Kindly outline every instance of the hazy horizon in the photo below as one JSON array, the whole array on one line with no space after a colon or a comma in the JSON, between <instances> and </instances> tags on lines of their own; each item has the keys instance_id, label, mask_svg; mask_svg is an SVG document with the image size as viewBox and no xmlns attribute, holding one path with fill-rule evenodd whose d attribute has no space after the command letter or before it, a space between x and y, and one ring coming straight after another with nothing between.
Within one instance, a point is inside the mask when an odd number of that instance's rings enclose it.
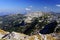
<instances>
[{"instance_id":1,"label":"hazy horizon","mask_svg":"<svg viewBox=\"0 0 60 40\"><path fill-rule=\"evenodd\" d=\"M37 11L50 12L51 11L56 12L60 12L60 0L0 0L0 12L10 12L13 13L13 12L16 13L20 13L21 12L22 13L28 11ZM8 13L6 13L6 14L7 14Z\"/></svg>"}]
</instances>

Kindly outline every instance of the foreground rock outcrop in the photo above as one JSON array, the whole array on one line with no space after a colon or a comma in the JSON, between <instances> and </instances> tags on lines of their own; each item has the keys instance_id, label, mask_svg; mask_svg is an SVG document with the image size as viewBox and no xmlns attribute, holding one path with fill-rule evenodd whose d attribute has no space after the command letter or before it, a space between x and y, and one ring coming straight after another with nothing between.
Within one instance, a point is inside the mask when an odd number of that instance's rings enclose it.
<instances>
[{"instance_id":1,"label":"foreground rock outcrop","mask_svg":"<svg viewBox=\"0 0 60 40\"><path fill-rule=\"evenodd\" d=\"M48 34L44 36L45 35L40 35L40 33L36 35L29 36L22 33L12 32L13 33L6 32L0 29L0 40L60 40L60 33L56 33Z\"/></svg>"}]
</instances>

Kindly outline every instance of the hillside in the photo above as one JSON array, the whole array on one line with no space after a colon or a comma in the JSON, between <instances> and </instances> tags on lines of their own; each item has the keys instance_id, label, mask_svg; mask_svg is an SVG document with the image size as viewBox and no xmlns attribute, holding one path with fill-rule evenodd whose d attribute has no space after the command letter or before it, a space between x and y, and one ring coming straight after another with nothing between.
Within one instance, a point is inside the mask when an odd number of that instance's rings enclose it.
<instances>
[{"instance_id":1,"label":"hillside","mask_svg":"<svg viewBox=\"0 0 60 40\"><path fill-rule=\"evenodd\" d=\"M47 25L49 23L55 20L58 22L58 25L57 28L56 28L57 30L54 30L60 32L58 31L60 28L59 25L60 25L60 17L57 15L57 16L55 16L57 13L56 14L49 12L48 13L44 13L44 12L31 12L31 13L28 13L23 15L23 14L11 14L11 15L0 16L0 29L6 30L5 31L9 31L9 32L15 31L16 32L24 33L26 29L28 29L28 28L32 30L30 31L30 33L27 33L28 35L32 35L35 34L38 32L42 29L44 28L45 25ZM33 29L31 29L32 27ZM58 29L57 28L58 28ZM28 31L29 31L29 30Z\"/></svg>"},{"instance_id":2,"label":"hillside","mask_svg":"<svg viewBox=\"0 0 60 40\"><path fill-rule=\"evenodd\" d=\"M54 35L54 33L53 34L47 34L47 35L46 34L44 38L42 37L43 35L39 35L38 33L37 35L28 36L28 35L22 34L22 33L13 32L11 34L8 33L9 35L8 35L7 36L3 38L1 37L3 34L1 34L1 36L0 36L0 40L60 40L60 35L59 35L60 33L57 33ZM5 32L0 30L1 31L0 34L1 32ZM10 39L9 36L10 36ZM13 35L12 34L13 33ZM13 35L14 35L14 36Z\"/></svg>"},{"instance_id":3,"label":"hillside","mask_svg":"<svg viewBox=\"0 0 60 40\"><path fill-rule=\"evenodd\" d=\"M57 14L52 14L48 12L49 13L39 12L33 12L28 14L22 15L24 14L18 14L10 15L0 16L0 29L3 29L1 30L0 31L0 36L1 34L0 38L2 40L4 39L5 40L5 39L8 40L21 40L19 39L24 40L39 40L37 39L42 40L46 38L42 38L42 35L39 35L39 31L43 29L46 25L54 21L55 19L57 23L58 24L55 29L56 30L52 30L55 31L51 34L47 34L46 37L47 40L56 40L60 38L60 16L56 15ZM1 38L2 36L4 38L2 39ZM40 16L40 14L41 14L41 15ZM6 35L8 36L5 36Z\"/></svg>"}]
</instances>

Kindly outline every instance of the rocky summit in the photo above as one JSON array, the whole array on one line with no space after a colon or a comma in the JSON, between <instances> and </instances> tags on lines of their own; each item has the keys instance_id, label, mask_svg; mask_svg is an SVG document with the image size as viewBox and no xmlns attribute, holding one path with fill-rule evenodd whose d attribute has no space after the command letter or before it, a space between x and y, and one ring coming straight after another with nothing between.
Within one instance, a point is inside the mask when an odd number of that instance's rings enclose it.
<instances>
[{"instance_id":1,"label":"rocky summit","mask_svg":"<svg viewBox=\"0 0 60 40\"><path fill-rule=\"evenodd\" d=\"M39 33L35 35L29 36L22 33L12 32L10 33L0 29L0 40L60 40L60 33L55 33L43 35ZM3 33L3 34L2 35L2 33Z\"/></svg>"}]
</instances>

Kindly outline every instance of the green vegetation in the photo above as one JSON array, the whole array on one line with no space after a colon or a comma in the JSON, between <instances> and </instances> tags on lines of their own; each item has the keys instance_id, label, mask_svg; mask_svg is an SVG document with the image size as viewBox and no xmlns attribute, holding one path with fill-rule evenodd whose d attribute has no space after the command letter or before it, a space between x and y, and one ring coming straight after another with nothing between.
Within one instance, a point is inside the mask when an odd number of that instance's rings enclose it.
<instances>
[{"instance_id":1,"label":"green vegetation","mask_svg":"<svg viewBox=\"0 0 60 40\"><path fill-rule=\"evenodd\" d=\"M19 25L18 27L18 23L19 24L24 20L25 20L26 17L24 15L20 14L15 14L17 15L10 15L12 16L7 15L7 16L0 17L0 20L4 23L0 23L0 28L6 31L12 32L13 31L24 33L27 29L31 29L27 32L25 33L29 35L33 34L32 35L37 33L35 32L42 30L40 29L44 28L44 26L51 22L50 19L52 15L46 14L40 17L36 17L32 18L32 22L30 23L26 23L26 25L22 26ZM60 33L60 27L58 30L57 28L57 33L59 31ZM17 26L16 27L16 25L17 25Z\"/></svg>"}]
</instances>

